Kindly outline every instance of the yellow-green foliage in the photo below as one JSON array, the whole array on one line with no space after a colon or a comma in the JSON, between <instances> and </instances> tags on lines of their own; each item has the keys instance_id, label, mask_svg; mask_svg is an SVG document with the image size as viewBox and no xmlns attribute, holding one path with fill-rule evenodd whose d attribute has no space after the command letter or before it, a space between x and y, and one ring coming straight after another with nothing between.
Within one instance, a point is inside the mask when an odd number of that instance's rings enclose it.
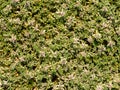
<instances>
[{"instance_id":1,"label":"yellow-green foliage","mask_svg":"<svg viewBox=\"0 0 120 90\"><path fill-rule=\"evenodd\" d=\"M120 88L120 0L0 0L0 90L119 90Z\"/></svg>"}]
</instances>

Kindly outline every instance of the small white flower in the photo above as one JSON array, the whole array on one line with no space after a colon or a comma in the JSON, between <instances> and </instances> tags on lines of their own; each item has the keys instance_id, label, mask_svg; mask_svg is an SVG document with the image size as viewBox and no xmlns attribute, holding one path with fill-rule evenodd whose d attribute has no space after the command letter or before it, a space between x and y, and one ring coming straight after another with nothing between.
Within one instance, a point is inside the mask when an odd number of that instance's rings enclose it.
<instances>
[{"instance_id":1,"label":"small white flower","mask_svg":"<svg viewBox=\"0 0 120 90\"><path fill-rule=\"evenodd\" d=\"M55 13L57 14L61 17L65 15L66 13L63 9L61 10L59 10Z\"/></svg>"},{"instance_id":2,"label":"small white flower","mask_svg":"<svg viewBox=\"0 0 120 90\"><path fill-rule=\"evenodd\" d=\"M27 1L24 6L25 8L30 7L30 1Z\"/></svg>"},{"instance_id":3,"label":"small white flower","mask_svg":"<svg viewBox=\"0 0 120 90\"><path fill-rule=\"evenodd\" d=\"M40 55L41 57L45 57L45 52L44 51L40 51Z\"/></svg>"},{"instance_id":4,"label":"small white flower","mask_svg":"<svg viewBox=\"0 0 120 90\"><path fill-rule=\"evenodd\" d=\"M75 38L74 36L73 41L75 43L79 43L78 40L79 42L79 38Z\"/></svg>"},{"instance_id":5,"label":"small white flower","mask_svg":"<svg viewBox=\"0 0 120 90\"><path fill-rule=\"evenodd\" d=\"M110 81L108 85L109 89L110 90L111 90L111 89L113 86L112 81Z\"/></svg>"},{"instance_id":6,"label":"small white flower","mask_svg":"<svg viewBox=\"0 0 120 90\"><path fill-rule=\"evenodd\" d=\"M75 6L79 7L80 6L80 2L78 1L77 0Z\"/></svg>"},{"instance_id":7,"label":"small white flower","mask_svg":"<svg viewBox=\"0 0 120 90\"><path fill-rule=\"evenodd\" d=\"M0 22L1 24L4 20L2 17L0 20Z\"/></svg>"},{"instance_id":8,"label":"small white flower","mask_svg":"<svg viewBox=\"0 0 120 90\"><path fill-rule=\"evenodd\" d=\"M27 38L28 37L30 36L30 33L27 31L25 31L24 34Z\"/></svg>"},{"instance_id":9,"label":"small white flower","mask_svg":"<svg viewBox=\"0 0 120 90\"><path fill-rule=\"evenodd\" d=\"M2 83L0 79L0 88L2 85Z\"/></svg>"},{"instance_id":10,"label":"small white flower","mask_svg":"<svg viewBox=\"0 0 120 90\"><path fill-rule=\"evenodd\" d=\"M15 18L17 19L13 19L13 22L17 24L20 24L21 22L19 18Z\"/></svg>"},{"instance_id":11,"label":"small white flower","mask_svg":"<svg viewBox=\"0 0 120 90\"><path fill-rule=\"evenodd\" d=\"M49 45L51 45L53 40L52 39L48 39L47 41L46 39L46 44Z\"/></svg>"},{"instance_id":12,"label":"small white flower","mask_svg":"<svg viewBox=\"0 0 120 90\"><path fill-rule=\"evenodd\" d=\"M12 34L10 39L9 40L14 43L16 40L16 35Z\"/></svg>"},{"instance_id":13,"label":"small white flower","mask_svg":"<svg viewBox=\"0 0 120 90\"><path fill-rule=\"evenodd\" d=\"M111 31L108 29L103 30L107 33L105 34L111 34Z\"/></svg>"},{"instance_id":14,"label":"small white flower","mask_svg":"<svg viewBox=\"0 0 120 90\"><path fill-rule=\"evenodd\" d=\"M81 45L80 43L80 48L84 49L88 47L88 45L84 43L82 43Z\"/></svg>"},{"instance_id":15,"label":"small white flower","mask_svg":"<svg viewBox=\"0 0 120 90\"><path fill-rule=\"evenodd\" d=\"M11 5L7 5L3 10L5 13L11 11L12 7Z\"/></svg>"},{"instance_id":16,"label":"small white flower","mask_svg":"<svg viewBox=\"0 0 120 90\"><path fill-rule=\"evenodd\" d=\"M98 47L98 51L101 52L105 51L106 49L104 45L99 45Z\"/></svg>"},{"instance_id":17,"label":"small white flower","mask_svg":"<svg viewBox=\"0 0 120 90\"><path fill-rule=\"evenodd\" d=\"M67 4L63 3L61 6L62 8L67 9L68 9L68 8Z\"/></svg>"},{"instance_id":18,"label":"small white flower","mask_svg":"<svg viewBox=\"0 0 120 90\"><path fill-rule=\"evenodd\" d=\"M102 11L106 11L104 12L108 11L108 8L104 6L102 9Z\"/></svg>"},{"instance_id":19,"label":"small white flower","mask_svg":"<svg viewBox=\"0 0 120 90\"><path fill-rule=\"evenodd\" d=\"M68 23L74 23L75 21L75 17L74 16L70 16L68 19Z\"/></svg>"},{"instance_id":20,"label":"small white flower","mask_svg":"<svg viewBox=\"0 0 120 90\"><path fill-rule=\"evenodd\" d=\"M39 33L42 35L44 35L46 31L47 30L43 30Z\"/></svg>"},{"instance_id":21,"label":"small white flower","mask_svg":"<svg viewBox=\"0 0 120 90\"><path fill-rule=\"evenodd\" d=\"M93 39L90 35L90 37L88 37L87 41L90 43L94 42L93 41Z\"/></svg>"},{"instance_id":22,"label":"small white flower","mask_svg":"<svg viewBox=\"0 0 120 90\"><path fill-rule=\"evenodd\" d=\"M39 25L37 23L34 28L33 26L34 30L38 31L39 29L38 30Z\"/></svg>"},{"instance_id":23,"label":"small white flower","mask_svg":"<svg viewBox=\"0 0 120 90\"><path fill-rule=\"evenodd\" d=\"M109 17L107 18L111 20L115 18L113 16L109 16Z\"/></svg>"},{"instance_id":24,"label":"small white flower","mask_svg":"<svg viewBox=\"0 0 120 90\"><path fill-rule=\"evenodd\" d=\"M21 24L21 22L19 18L12 18L14 19L9 19L9 22L15 24Z\"/></svg>"},{"instance_id":25,"label":"small white flower","mask_svg":"<svg viewBox=\"0 0 120 90\"><path fill-rule=\"evenodd\" d=\"M68 76L69 80L73 80L75 77L74 73Z\"/></svg>"},{"instance_id":26,"label":"small white flower","mask_svg":"<svg viewBox=\"0 0 120 90\"><path fill-rule=\"evenodd\" d=\"M86 69L84 69L83 72L87 74L90 72Z\"/></svg>"},{"instance_id":27,"label":"small white flower","mask_svg":"<svg viewBox=\"0 0 120 90\"><path fill-rule=\"evenodd\" d=\"M72 26L75 22L76 24L75 20L76 22L75 17L76 16L69 16L67 19L66 24L68 27Z\"/></svg>"},{"instance_id":28,"label":"small white flower","mask_svg":"<svg viewBox=\"0 0 120 90\"><path fill-rule=\"evenodd\" d=\"M87 30L92 33L96 30L92 28L92 29Z\"/></svg>"},{"instance_id":29,"label":"small white flower","mask_svg":"<svg viewBox=\"0 0 120 90\"><path fill-rule=\"evenodd\" d=\"M102 26L105 28L108 27L108 23L104 22L103 22Z\"/></svg>"},{"instance_id":30,"label":"small white flower","mask_svg":"<svg viewBox=\"0 0 120 90\"><path fill-rule=\"evenodd\" d=\"M116 31L117 34L120 35L120 27L119 30Z\"/></svg>"},{"instance_id":31,"label":"small white flower","mask_svg":"<svg viewBox=\"0 0 120 90\"><path fill-rule=\"evenodd\" d=\"M103 86L101 85L97 85L96 90L103 90Z\"/></svg>"},{"instance_id":32,"label":"small white flower","mask_svg":"<svg viewBox=\"0 0 120 90\"><path fill-rule=\"evenodd\" d=\"M14 51L11 51L11 55L15 56L19 54L18 53Z\"/></svg>"},{"instance_id":33,"label":"small white flower","mask_svg":"<svg viewBox=\"0 0 120 90\"><path fill-rule=\"evenodd\" d=\"M61 60L61 64L64 65L66 65L67 61L66 58L62 58Z\"/></svg>"},{"instance_id":34,"label":"small white flower","mask_svg":"<svg viewBox=\"0 0 120 90\"><path fill-rule=\"evenodd\" d=\"M115 45L115 42L111 40L110 40L107 46L110 46L111 47Z\"/></svg>"},{"instance_id":35,"label":"small white flower","mask_svg":"<svg viewBox=\"0 0 120 90\"><path fill-rule=\"evenodd\" d=\"M28 76L31 78L33 78L35 74L36 73L34 73L31 71L32 72L28 71L27 72Z\"/></svg>"},{"instance_id":36,"label":"small white flower","mask_svg":"<svg viewBox=\"0 0 120 90\"><path fill-rule=\"evenodd\" d=\"M25 61L24 57L20 57L20 59L19 57L20 61Z\"/></svg>"},{"instance_id":37,"label":"small white flower","mask_svg":"<svg viewBox=\"0 0 120 90\"><path fill-rule=\"evenodd\" d=\"M54 57L57 57L58 53L57 51L53 52L52 53Z\"/></svg>"},{"instance_id":38,"label":"small white flower","mask_svg":"<svg viewBox=\"0 0 120 90\"><path fill-rule=\"evenodd\" d=\"M86 55L87 55L85 51L79 53L84 57L86 57Z\"/></svg>"},{"instance_id":39,"label":"small white flower","mask_svg":"<svg viewBox=\"0 0 120 90\"><path fill-rule=\"evenodd\" d=\"M113 77L113 82L120 83L120 79L119 74L115 74Z\"/></svg>"},{"instance_id":40,"label":"small white flower","mask_svg":"<svg viewBox=\"0 0 120 90\"><path fill-rule=\"evenodd\" d=\"M33 19L31 20L29 20L27 24L33 26L35 24L35 20Z\"/></svg>"},{"instance_id":41,"label":"small white flower","mask_svg":"<svg viewBox=\"0 0 120 90\"><path fill-rule=\"evenodd\" d=\"M6 85L7 85L8 81L5 81L4 79L3 84Z\"/></svg>"},{"instance_id":42,"label":"small white flower","mask_svg":"<svg viewBox=\"0 0 120 90\"><path fill-rule=\"evenodd\" d=\"M93 74L91 76L93 80L96 76L94 75L96 74Z\"/></svg>"},{"instance_id":43,"label":"small white flower","mask_svg":"<svg viewBox=\"0 0 120 90\"><path fill-rule=\"evenodd\" d=\"M48 65L46 65L44 68L45 72L46 71L51 67Z\"/></svg>"},{"instance_id":44,"label":"small white flower","mask_svg":"<svg viewBox=\"0 0 120 90\"><path fill-rule=\"evenodd\" d=\"M92 0L93 3L98 4L99 2L99 0Z\"/></svg>"},{"instance_id":45,"label":"small white flower","mask_svg":"<svg viewBox=\"0 0 120 90\"><path fill-rule=\"evenodd\" d=\"M54 90L64 90L64 85L54 85L53 89L54 87Z\"/></svg>"},{"instance_id":46,"label":"small white flower","mask_svg":"<svg viewBox=\"0 0 120 90\"><path fill-rule=\"evenodd\" d=\"M100 39L102 37L100 33L99 32L95 32L97 33L93 34L93 37L97 39Z\"/></svg>"}]
</instances>

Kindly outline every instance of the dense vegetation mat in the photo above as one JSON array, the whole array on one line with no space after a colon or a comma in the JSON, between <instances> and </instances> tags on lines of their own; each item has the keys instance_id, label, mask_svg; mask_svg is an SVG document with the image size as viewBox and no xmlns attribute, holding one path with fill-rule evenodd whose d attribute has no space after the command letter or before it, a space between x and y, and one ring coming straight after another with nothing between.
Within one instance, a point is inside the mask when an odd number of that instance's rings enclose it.
<instances>
[{"instance_id":1,"label":"dense vegetation mat","mask_svg":"<svg viewBox=\"0 0 120 90\"><path fill-rule=\"evenodd\" d=\"M120 88L120 0L0 0L0 90L119 90Z\"/></svg>"}]
</instances>

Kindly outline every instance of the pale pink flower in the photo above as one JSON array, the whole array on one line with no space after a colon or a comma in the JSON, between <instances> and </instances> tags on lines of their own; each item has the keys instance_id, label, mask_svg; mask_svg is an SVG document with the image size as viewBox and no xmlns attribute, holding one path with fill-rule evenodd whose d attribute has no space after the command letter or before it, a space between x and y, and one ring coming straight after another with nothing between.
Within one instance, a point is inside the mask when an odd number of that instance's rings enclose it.
<instances>
[{"instance_id":1,"label":"pale pink flower","mask_svg":"<svg viewBox=\"0 0 120 90\"><path fill-rule=\"evenodd\" d=\"M104 22L103 21L102 25L104 28L108 27L108 23Z\"/></svg>"},{"instance_id":2,"label":"pale pink flower","mask_svg":"<svg viewBox=\"0 0 120 90\"><path fill-rule=\"evenodd\" d=\"M80 48L84 49L88 47L88 45L84 43L81 43L80 46Z\"/></svg>"},{"instance_id":3,"label":"pale pink flower","mask_svg":"<svg viewBox=\"0 0 120 90\"><path fill-rule=\"evenodd\" d=\"M3 10L5 13L11 11L12 7L11 5L7 5Z\"/></svg>"},{"instance_id":4,"label":"pale pink flower","mask_svg":"<svg viewBox=\"0 0 120 90\"><path fill-rule=\"evenodd\" d=\"M55 13L62 17L63 16L67 13L62 9L63 10L59 10Z\"/></svg>"},{"instance_id":5,"label":"pale pink flower","mask_svg":"<svg viewBox=\"0 0 120 90\"><path fill-rule=\"evenodd\" d=\"M9 84L7 83L9 82L4 80L3 83L5 85Z\"/></svg>"},{"instance_id":6,"label":"pale pink flower","mask_svg":"<svg viewBox=\"0 0 120 90\"><path fill-rule=\"evenodd\" d=\"M99 39L103 36L98 32L97 31L94 35L93 33L93 37L97 39Z\"/></svg>"},{"instance_id":7,"label":"pale pink flower","mask_svg":"<svg viewBox=\"0 0 120 90\"><path fill-rule=\"evenodd\" d=\"M46 30L41 30L40 34L43 35L45 34Z\"/></svg>"},{"instance_id":8,"label":"pale pink flower","mask_svg":"<svg viewBox=\"0 0 120 90\"><path fill-rule=\"evenodd\" d=\"M108 8L104 6L102 9L102 11L106 11L104 12L108 11Z\"/></svg>"},{"instance_id":9,"label":"pale pink flower","mask_svg":"<svg viewBox=\"0 0 120 90\"><path fill-rule=\"evenodd\" d=\"M74 37L73 40L74 43L79 43L79 38Z\"/></svg>"},{"instance_id":10,"label":"pale pink flower","mask_svg":"<svg viewBox=\"0 0 120 90\"><path fill-rule=\"evenodd\" d=\"M66 58L62 58L61 63L62 65L66 65L67 61Z\"/></svg>"},{"instance_id":11,"label":"pale pink flower","mask_svg":"<svg viewBox=\"0 0 120 90\"><path fill-rule=\"evenodd\" d=\"M34 28L33 26L34 30L38 31L39 29L39 25L37 23Z\"/></svg>"},{"instance_id":12,"label":"pale pink flower","mask_svg":"<svg viewBox=\"0 0 120 90\"><path fill-rule=\"evenodd\" d=\"M87 55L85 51L83 51L79 53L84 57L86 57L86 55Z\"/></svg>"},{"instance_id":13,"label":"pale pink flower","mask_svg":"<svg viewBox=\"0 0 120 90\"><path fill-rule=\"evenodd\" d=\"M23 56L18 59L21 61L25 61L24 57Z\"/></svg>"},{"instance_id":14,"label":"pale pink flower","mask_svg":"<svg viewBox=\"0 0 120 90\"><path fill-rule=\"evenodd\" d=\"M19 18L12 18L8 20L10 21L8 22L15 24L21 24L21 22Z\"/></svg>"},{"instance_id":15,"label":"pale pink flower","mask_svg":"<svg viewBox=\"0 0 120 90\"><path fill-rule=\"evenodd\" d=\"M115 45L115 42L111 40L110 40L107 46L110 46L111 47Z\"/></svg>"},{"instance_id":16,"label":"pale pink flower","mask_svg":"<svg viewBox=\"0 0 120 90\"><path fill-rule=\"evenodd\" d=\"M103 86L101 85L97 85L96 90L103 90Z\"/></svg>"},{"instance_id":17,"label":"pale pink flower","mask_svg":"<svg viewBox=\"0 0 120 90\"><path fill-rule=\"evenodd\" d=\"M27 24L33 26L35 24L35 20L34 19L30 19L32 20L29 20Z\"/></svg>"},{"instance_id":18,"label":"pale pink flower","mask_svg":"<svg viewBox=\"0 0 120 90\"><path fill-rule=\"evenodd\" d=\"M93 39L90 35L90 37L88 37L87 41L90 43L94 42L93 41Z\"/></svg>"},{"instance_id":19,"label":"pale pink flower","mask_svg":"<svg viewBox=\"0 0 120 90\"><path fill-rule=\"evenodd\" d=\"M120 35L120 27L119 30L116 31L117 34Z\"/></svg>"},{"instance_id":20,"label":"pale pink flower","mask_svg":"<svg viewBox=\"0 0 120 90\"><path fill-rule=\"evenodd\" d=\"M9 40L14 43L16 40L16 35L12 34L10 39Z\"/></svg>"},{"instance_id":21,"label":"pale pink flower","mask_svg":"<svg viewBox=\"0 0 120 90\"><path fill-rule=\"evenodd\" d=\"M68 76L69 80L73 80L75 78L75 74L74 73Z\"/></svg>"},{"instance_id":22,"label":"pale pink flower","mask_svg":"<svg viewBox=\"0 0 120 90\"><path fill-rule=\"evenodd\" d=\"M98 51L101 52L105 51L106 49L104 45L99 45L98 47Z\"/></svg>"},{"instance_id":23,"label":"pale pink flower","mask_svg":"<svg viewBox=\"0 0 120 90\"><path fill-rule=\"evenodd\" d=\"M27 38L28 37L30 36L30 33L27 31L25 31L24 34Z\"/></svg>"},{"instance_id":24,"label":"pale pink flower","mask_svg":"<svg viewBox=\"0 0 120 90\"><path fill-rule=\"evenodd\" d=\"M92 33L96 30L92 28L92 29L87 30Z\"/></svg>"},{"instance_id":25,"label":"pale pink flower","mask_svg":"<svg viewBox=\"0 0 120 90\"><path fill-rule=\"evenodd\" d=\"M41 57L45 57L45 52L44 51L40 51L40 55Z\"/></svg>"}]
</instances>

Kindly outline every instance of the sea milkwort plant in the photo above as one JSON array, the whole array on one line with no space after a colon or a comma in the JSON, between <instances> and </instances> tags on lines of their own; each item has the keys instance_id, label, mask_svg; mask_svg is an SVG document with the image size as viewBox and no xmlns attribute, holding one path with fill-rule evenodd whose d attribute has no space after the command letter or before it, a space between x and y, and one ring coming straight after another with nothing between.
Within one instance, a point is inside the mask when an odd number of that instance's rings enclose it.
<instances>
[{"instance_id":1,"label":"sea milkwort plant","mask_svg":"<svg viewBox=\"0 0 120 90\"><path fill-rule=\"evenodd\" d=\"M120 0L0 0L0 90L120 90Z\"/></svg>"}]
</instances>

